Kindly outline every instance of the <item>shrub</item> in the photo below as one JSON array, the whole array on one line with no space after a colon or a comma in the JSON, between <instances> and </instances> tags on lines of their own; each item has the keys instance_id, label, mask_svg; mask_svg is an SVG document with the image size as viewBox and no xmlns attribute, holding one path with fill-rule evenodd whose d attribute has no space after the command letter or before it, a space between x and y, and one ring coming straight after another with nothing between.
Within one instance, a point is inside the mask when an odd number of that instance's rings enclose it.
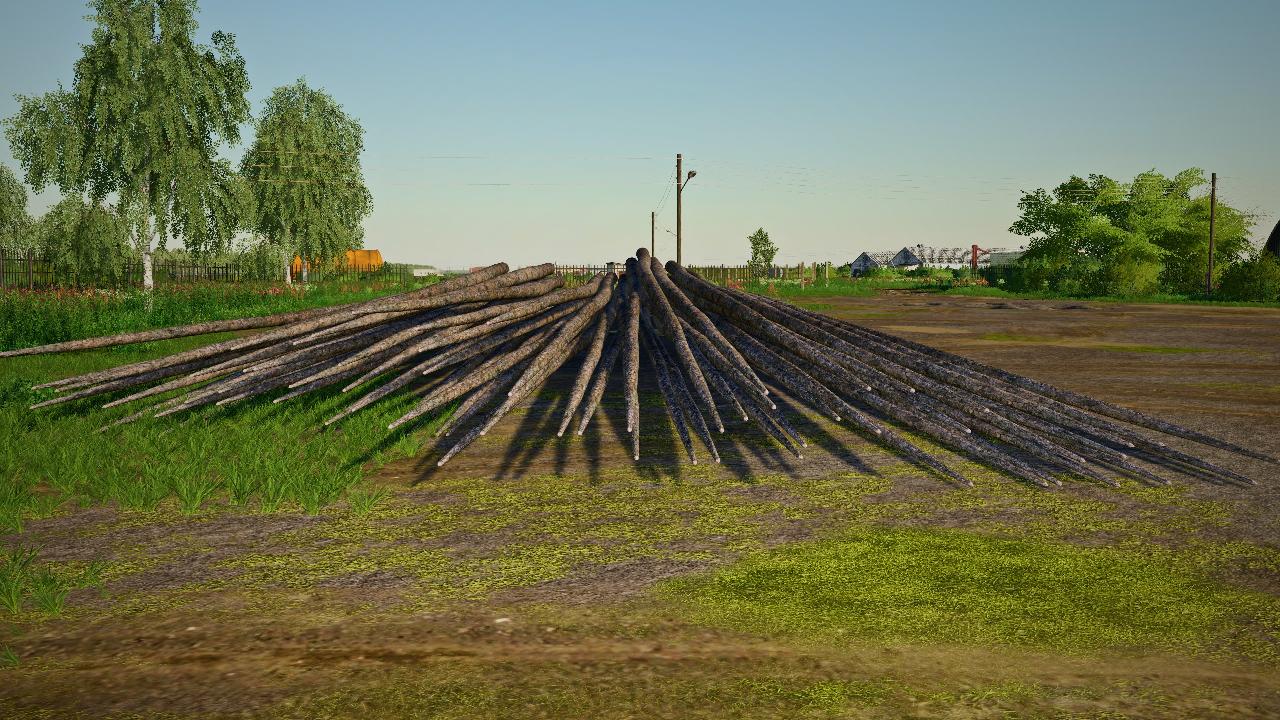
<instances>
[{"instance_id":1,"label":"shrub","mask_svg":"<svg viewBox=\"0 0 1280 720\"><path fill-rule=\"evenodd\" d=\"M1155 294L1158 288L1163 266L1159 261L1133 258L1124 258L1101 269L1095 276L1093 294L1126 297L1140 297Z\"/></svg>"},{"instance_id":2,"label":"shrub","mask_svg":"<svg viewBox=\"0 0 1280 720\"><path fill-rule=\"evenodd\" d=\"M1272 302L1280 301L1280 260L1265 251L1250 259L1229 266L1223 274L1220 289L1220 296L1225 299L1247 301Z\"/></svg>"}]
</instances>

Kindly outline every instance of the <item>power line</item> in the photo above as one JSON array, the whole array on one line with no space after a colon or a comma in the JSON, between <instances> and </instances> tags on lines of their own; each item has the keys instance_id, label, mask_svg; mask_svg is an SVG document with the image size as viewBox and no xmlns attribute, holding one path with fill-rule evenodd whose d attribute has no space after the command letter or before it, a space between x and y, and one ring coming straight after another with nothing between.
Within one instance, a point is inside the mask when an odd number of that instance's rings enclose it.
<instances>
[{"instance_id":1,"label":"power line","mask_svg":"<svg viewBox=\"0 0 1280 720\"><path fill-rule=\"evenodd\" d=\"M655 214L660 214L669 196L675 181L674 176L674 170L665 183L666 187L659 203L654 210Z\"/></svg>"}]
</instances>

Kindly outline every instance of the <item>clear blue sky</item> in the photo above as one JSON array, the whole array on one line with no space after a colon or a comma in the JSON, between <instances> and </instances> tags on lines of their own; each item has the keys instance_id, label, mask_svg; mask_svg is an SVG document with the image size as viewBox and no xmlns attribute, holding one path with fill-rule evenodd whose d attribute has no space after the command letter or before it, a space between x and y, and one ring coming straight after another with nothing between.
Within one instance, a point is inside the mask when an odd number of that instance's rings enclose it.
<instances>
[{"instance_id":1,"label":"clear blue sky","mask_svg":"<svg viewBox=\"0 0 1280 720\"><path fill-rule=\"evenodd\" d=\"M367 226L367 244L393 259L457 267L503 260L513 263L618 261L649 240L649 212L662 202L678 151L698 174L685 193L686 263L742 263L747 258L746 234L763 225L781 247L780 261L849 260L858 252L918 243L940 246L1018 246L1008 231L1020 190L1053 185L1073 173L1103 172L1122 179L1153 167L1170 174L1192 165L1219 172L1224 198L1261 216L1255 235L1264 237L1280 213L1280 96L1273 76L1280 64L1280 2L879 2L415 3L258 0L204 0L199 18L202 41L215 29L233 32L248 64L255 113L271 89L302 76L333 94L366 128L364 171L376 204ZM0 28L0 116L14 113L13 93L37 94L71 81L71 68L90 32L81 1L3 1ZM674 200L668 196L659 218L658 256L674 257ZM56 198L47 193L31 201L35 212ZM6 143L0 143L0 161L14 165Z\"/></svg>"}]
</instances>

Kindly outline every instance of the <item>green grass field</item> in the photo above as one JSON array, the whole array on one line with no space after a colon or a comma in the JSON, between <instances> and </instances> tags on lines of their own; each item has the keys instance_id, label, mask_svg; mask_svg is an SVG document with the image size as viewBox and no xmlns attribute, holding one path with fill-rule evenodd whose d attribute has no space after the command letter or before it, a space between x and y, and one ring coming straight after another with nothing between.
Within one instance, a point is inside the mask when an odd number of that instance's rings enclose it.
<instances>
[{"instance_id":1,"label":"green grass field","mask_svg":"<svg viewBox=\"0 0 1280 720\"><path fill-rule=\"evenodd\" d=\"M1235 504L1192 487L1067 488L1044 493L969 463L972 491L920 482L918 470L889 458L872 470L738 477L712 466L637 470L625 465L506 475L485 465L408 484L439 417L390 436L384 428L413 398L389 400L327 431L321 421L351 399L333 391L282 404L249 402L96 432L130 409L98 410L91 401L30 413L34 383L159 355L216 340L207 336L61 355L0 359L0 688L0 716L73 717L74 697L98 698L84 717L450 718L645 717L718 718L1107 718L1262 717L1280 705L1280 602L1266 578L1280 577L1280 554L1272 544L1239 539ZM273 296L149 315L126 301L33 310L69 320L48 332L13 323L24 338L62 339L97 328L124 330L245 310L263 313L369 297L387 288L337 288L298 299ZM473 450L495 460L505 452L554 455L588 439L527 440L513 418ZM865 291L843 282L818 292L778 286L775 293L816 311L832 310L835 295ZM1112 344L1099 349L1143 354L1201 352L1196 348ZM993 332L999 342L1046 342L1053 338Z\"/></svg>"},{"instance_id":2,"label":"green grass field","mask_svg":"<svg viewBox=\"0 0 1280 720\"><path fill-rule=\"evenodd\" d=\"M19 531L24 518L45 516L70 506L111 503L130 510L151 511L164 504L183 514L196 514L210 502L272 510L298 507L312 513L340 499L360 482L364 469L416 452L423 428L387 435L386 425L413 405L412 396L393 397L333 428L320 431L324 420L354 399L332 389L300 402L276 404L259 402L201 409L175 418L140 421L99 433L98 429L134 411L128 406L101 411L92 398L39 413L27 410L30 404L53 396L51 392L30 390L31 385L53 379L153 357L211 341L206 337L63 355L24 357L0 360L4 378L0 383L0 478L0 528Z\"/></svg>"},{"instance_id":3,"label":"green grass field","mask_svg":"<svg viewBox=\"0 0 1280 720\"><path fill-rule=\"evenodd\" d=\"M1232 640L1228 631L1242 620L1272 625L1280 618L1280 601L1273 597L1224 587L1175 554L1153 548L1142 551L1080 547L1046 540L1003 538L964 532L914 529L864 529L831 539L755 554L710 577L674 582L664 592L696 607L695 616L713 624L825 642L875 639L883 642L967 645L1013 645L1074 650L1155 648L1204 653ZM1273 645L1247 642L1235 649L1265 659L1277 658Z\"/></svg>"},{"instance_id":4,"label":"green grass field","mask_svg":"<svg viewBox=\"0 0 1280 720\"><path fill-rule=\"evenodd\" d=\"M31 386L55 379L151 358L231 337L214 335L63 354L0 359L0 478L0 529L21 530L23 518L46 516L66 506L112 503L133 510L149 511L169 502L182 514L193 514L212 501L240 507L300 507L313 513L345 496L360 480L363 469L417 450L412 434L385 435L385 424L404 412L411 400L397 397L325 433L318 430L323 420L352 399L330 390L298 403L211 407L162 423L143 421L99 433L98 429L136 410L127 406L107 411L98 408L102 400L74 402L47 412L29 412L27 406L56 395L51 391L33 391ZM278 293L268 286L207 284L155 292L150 312L143 294L101 295L8 292L0 295L0 347L5 349L98 335L210 320L284 312L369 299L405 290L398 286L322 285Z\"/></svg>"}]
</instances>

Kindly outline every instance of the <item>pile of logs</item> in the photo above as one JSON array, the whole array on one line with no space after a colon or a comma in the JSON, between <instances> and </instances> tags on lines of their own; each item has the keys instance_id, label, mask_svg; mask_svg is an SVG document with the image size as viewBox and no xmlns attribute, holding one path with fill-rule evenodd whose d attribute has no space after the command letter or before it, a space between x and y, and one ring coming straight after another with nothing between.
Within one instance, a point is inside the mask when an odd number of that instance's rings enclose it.
<instances>
[{"instance_id":1,"label":"pile of logs","mask_svg":"<svg viewBox=\"0 0 1280 720\"><path fill-rule=\"evenodd\" d=\"M774 403L771 388L831 420L844 423L908 460L961 483L970 484L959 472L912 441L907 432L1037 486L1060 485L1062 476L1078 476L1114 485L1123 477L1164 484L1171 472L1217 482L1251 483L1250 478L1150 437L1149 431L1276 463L1268 455L1136 412L877 331L807 311L779 300L713 285L669 261L665 266L640 248L621 274L603 273L579 287L567 288L550 263L512 271L501 263L400 295L315 310L167 328L3 352L0 357L85 349L234 330L267 329L167 356L46 383L60 394L32 408L92 397L106 398L105 408L152 402L106 427L268 396L277 404L338 384L354 401L325 422L330 426L398 392L418 392L417 404L388 427L395 428L454 409L438 432L455 440L437 461L440 466L483 435L573 358L579 362L558 432L585 432L619 364L632 457L640 460L640 376L652 374L688 458L697 464L699 445L719 463L715 436L725 431L724 416L750 422L799 459L807 442Z\"/></svg>"}]
</instances>

